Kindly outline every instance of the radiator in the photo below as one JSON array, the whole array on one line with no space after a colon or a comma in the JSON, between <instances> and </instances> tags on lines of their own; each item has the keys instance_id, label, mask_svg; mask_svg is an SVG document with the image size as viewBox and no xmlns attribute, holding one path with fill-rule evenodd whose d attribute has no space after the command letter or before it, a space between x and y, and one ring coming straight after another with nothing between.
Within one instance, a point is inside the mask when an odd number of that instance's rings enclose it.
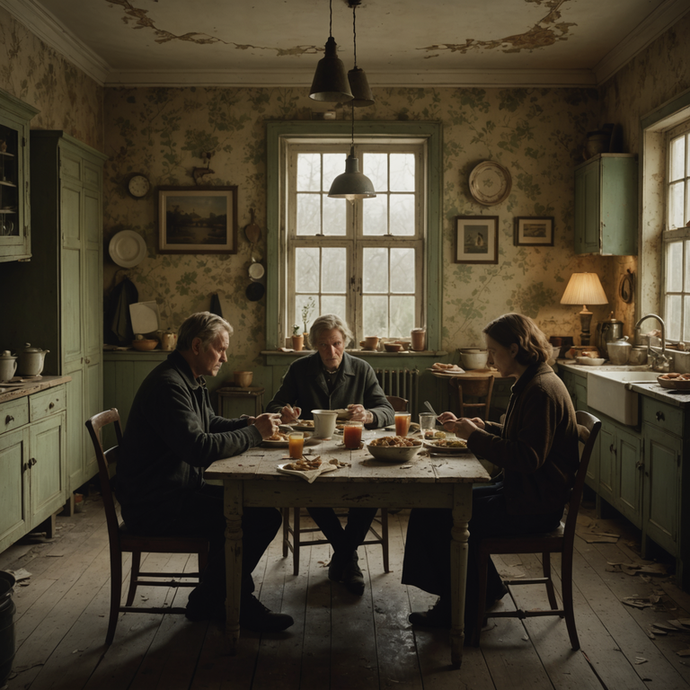
<instances>
[{"instance_id":1,"label":"radiator","mask_svg":"<svg viewBox=\"0 0 690 690\"><path fill-rule=\"evenodd\" d=\"M375 372L381 386L385 394L404 398L408 400L408 409L412 414L412 418L416 420L418 409L418 389L419 369L416 368L412 369L376 369Z\"/></svg>"}]
</instances>

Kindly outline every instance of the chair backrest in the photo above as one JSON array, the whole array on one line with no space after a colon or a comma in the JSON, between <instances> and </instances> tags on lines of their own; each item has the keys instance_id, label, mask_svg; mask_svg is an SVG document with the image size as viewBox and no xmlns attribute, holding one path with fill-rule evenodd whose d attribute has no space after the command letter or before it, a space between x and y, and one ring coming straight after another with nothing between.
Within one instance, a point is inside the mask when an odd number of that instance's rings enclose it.
<instances>
[{"instance_id":1,"label":"chair backrest","mask_svg":"<svg viewBox=\"0 0 690 690\"><path fill-rule=\"evenodd\" d=\"M406 412L408 408L408 400L401 397L395 396L385 396L395 411L400 412Z\"/></svg>"},{"instance_id":2,"label":"chair backrest","mask_svg":"<svg viewBox=\"0 0 690 690\"><path fill-rule=\"evenodd\" d=\"M459 415L465 417L478 416L484 419L488 419L495 377L491 376L464 376L456 378L450 379L452 385L457 388L459 405ZM477 398L484 398L479 402L471 402L471 403L464 401L466 396ZM466 412L465 408L469 408Z\"/></svg>"},{"instance_id":3,"label":"chair backrest","mask_svg":"<svg viewBox=\"0 0 690 690\"><path fill-rule=\"evenodd\" d=\"M119 520L116 511L109 470L109 461L116 462L122 440L122 433L119 414L117 409L113 408L97 414L88 419L85 423L91 437L94 447L98 464L101 492L111 544L115 544L119 539ZM114 426L118 445L104 451L101 443L100 432L103 427L112 423Z\"/></svg>"},{"instance_id":4,"label":"chair backrest","mask_svg":"<svg viewBox=\"0 0 690 690\"><path fill-rule=\"evenodd\" d=\"M576 413L579 441L582 445L580 453L580 460L568 505L568 512L565 525L564 539L574 539L575 528L588 467L592 452L601 427L601 421L588 412L578 410Z\"/></svg>"}]
</instances>

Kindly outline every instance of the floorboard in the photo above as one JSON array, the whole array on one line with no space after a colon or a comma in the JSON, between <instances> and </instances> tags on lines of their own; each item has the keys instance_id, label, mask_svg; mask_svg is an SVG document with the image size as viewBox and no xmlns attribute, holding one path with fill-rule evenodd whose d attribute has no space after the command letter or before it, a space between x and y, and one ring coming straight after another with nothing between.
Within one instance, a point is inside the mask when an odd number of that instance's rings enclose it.
<instances>
[{"instance_id":1,"label":"floorboard","mask_svg":"<svg viewBox=\"0 0 690 690\"><path fill-rule=\"evenodd\" d=\"M616 543L590 543L578 533L575 560L575 608L581 651L572 651L564 622L559 618L495 619L482 634L481 647L466 646L461 669L451 667L447 631L414 630L407 620L410 610L425 610L436 598L400 583L407 518L406 510L389 514L391 573L384 573L381 547L374 545L360 549L360 563L367 583L364 597L356 597L328 579L329 545L306 546L301 549L299 575L292 575L292 553L283 559L281 536L276 537L254 572L257 595L267 607L293 615L296 624L285 633L260 635L243 630L237 656L228 656L221 624L189 621L180 614L120 614L113 645L104 647L110 592L107 534L99 496L90 495L85 512L58 518L55 538L31 534L0 554L0 570L27 570L31 575L15 587L17 649L8 690L372 690L649 690L690 690L690 664L677 652L690 648L690 631L661 632L671 620L690 620L690 594L677 589L671 573L651 576L612 572L611 563L641 564L638 532L623 519L596 519L592 509L582 511L600 530L621 535ZM189 588L141 588L137 593L137 604L185 606ZM499 573L514 576L537 574L541 567L540 556L520 555L497 558ZM512 588L523 609L549 606L542 586ZM194 558L182 555L148 554L146 562L176 570L194 570ZM622 602L631 597L650 601L644 608L629 607ZM552 566L559 587L560 558ZM512 606L508 597L499 606Z\"/></svg>"}]
</instances>

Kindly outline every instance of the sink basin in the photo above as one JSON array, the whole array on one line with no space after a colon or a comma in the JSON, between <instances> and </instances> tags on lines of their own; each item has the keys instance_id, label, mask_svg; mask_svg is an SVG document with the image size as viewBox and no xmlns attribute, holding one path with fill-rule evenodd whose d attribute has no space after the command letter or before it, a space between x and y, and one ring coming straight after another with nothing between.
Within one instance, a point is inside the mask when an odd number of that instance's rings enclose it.
<instances>
[{"instance_id":1,"label":"sink basin","mask_svg":"<svg viewBox=\"0 0 690 690\"><path fill-rule=\"evenodd\" d=\"M629 388L631 383L648 383L655 382L660 373L653 371L632 371L628 370L620 371L589 371L587 378L587 405L624 424L634 426L638 423L639 402L637 393Z\"/></svg>"}]
</instances>

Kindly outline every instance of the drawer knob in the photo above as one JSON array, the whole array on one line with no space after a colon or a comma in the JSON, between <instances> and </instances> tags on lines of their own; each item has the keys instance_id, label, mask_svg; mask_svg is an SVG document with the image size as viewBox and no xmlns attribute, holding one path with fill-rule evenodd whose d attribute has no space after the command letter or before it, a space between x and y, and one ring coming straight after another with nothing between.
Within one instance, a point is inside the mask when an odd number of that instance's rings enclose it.
<instances>
[{"instance_id":1,"label":"drawer knob","mask_svg":"<svg viewBox=\"0 0 690 690\"><path fill-rule=\"evenodd\" d=\"M657 421L665 421L665 416L663 412L659 411L657 411L655 416Z\"/></svg>"},{"instance_id":2,"label":"drawer knob","mask_svg":"<svg viewBox=\"0 0 690 690\"><path fill-rule=\"evenodd\" d=\"M15 418L11 415L7 415L5 420L5 424L9 424L10 422L14 421Z\"/></svg>"},{"instance_id":3,"label":"drawer knob","mask_svg":"<svg viewBox=\"0 0 690 690\"><path fill-rule=\"evenodd\" d=\"M36 463L37 465L37 460L34 458L30 458L29 463L29 464L32 468Z\"/></svg>"},{"instance_id":4,"label":"drawer knob","mask_svg":"<svg viewBox=\"0 0 690 690\"><path fill-rule=\"evenodd\" d=\"M55 403L53 402L51 402L48 407L50 408L48 409L53 409L55 407Z\"/></svg>"}]
</instances>

